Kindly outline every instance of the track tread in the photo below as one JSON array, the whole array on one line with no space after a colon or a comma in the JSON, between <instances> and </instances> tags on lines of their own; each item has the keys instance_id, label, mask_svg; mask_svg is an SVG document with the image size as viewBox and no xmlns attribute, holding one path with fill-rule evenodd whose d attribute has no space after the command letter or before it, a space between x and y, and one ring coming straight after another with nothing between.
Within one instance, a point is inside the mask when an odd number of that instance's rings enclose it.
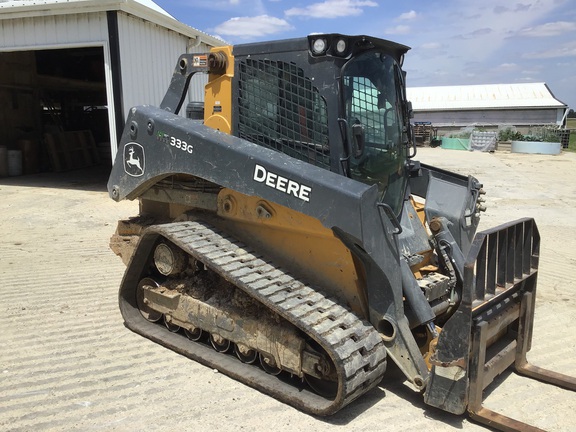
<instances>
[{"instance_id":1,"label":"track tread","mask_svg":"<svg viewBox=\"0 0 576 432\"><path fill-rule=\"evenodd\" d=\"M343 384L333 402L320 409L304 399L296 403L288 396L285 401L314 414L324 415L332 414L381 382L386 366L386 352L380 334L368 323L363 321L333 300L326 297L312 287L288 274L239 241L203 222L189 221L153 226L148 230L168 239L227 280L310 336L330 355ZM283 400L282 394L275 393L274 397ZM252 386L258 388L258 383L250 382Z\"/></svg>"}]
</instances>

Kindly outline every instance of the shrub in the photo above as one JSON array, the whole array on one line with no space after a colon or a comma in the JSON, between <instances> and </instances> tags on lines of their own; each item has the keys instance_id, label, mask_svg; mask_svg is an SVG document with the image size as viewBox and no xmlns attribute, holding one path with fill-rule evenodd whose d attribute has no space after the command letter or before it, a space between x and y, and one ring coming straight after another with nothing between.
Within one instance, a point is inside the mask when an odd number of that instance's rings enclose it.
<instances>
[{"instance_id":1,"label":"shrub","mask_svg":"<svg viewBox=\"0 0 576 432\"><path fill-rule=\"evenodd\" d=\"M558 133L558 129L554 127L534 127L529 129L527 134L524 135L519 132L513 127L508 127L499 130L498 139L500 141L531 141L560 142L560 138Z\"/></svg>"},{"instance_id":2,"label":"shrub","mask_svg":"<svg viewBox=\"0 0 576 432\"><path fill-rule=\"evenodd\" d=\"M507 127L499 130L498 135L498 140L501 141L509 141L522 140L522 134L517 131L514 127Z\"/></svg>"}]
</instances>

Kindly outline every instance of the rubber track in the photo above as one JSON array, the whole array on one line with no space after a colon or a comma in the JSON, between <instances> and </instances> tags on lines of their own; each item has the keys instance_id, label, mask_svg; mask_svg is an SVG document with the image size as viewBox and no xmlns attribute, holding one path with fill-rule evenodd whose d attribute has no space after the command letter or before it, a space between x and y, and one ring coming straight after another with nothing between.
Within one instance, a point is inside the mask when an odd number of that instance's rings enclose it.
<instances>
[{"instance_id":1,"label":"rubber track","mask_svg":"<svg viewBox=\"0 0 576 432\"><path fill-rule=\"evenodd\" d=\"M268 375L261 381L253 373L249 378L235 370L221 370L226 366L219 365L220 370L240 380L304 411L319 415L332 414L378 384L381 380L386 368L386 351L380 335L370 324L361 320L355 315L337 303L263 259L259 255L237 240L203 222L181 222L150 227L146 234L156 233L168 239L221 276L290 322L319 343L332 359L341 382L335 400L318 403L319 396L307 397L304 391L298 396L288 389L268 388ZM192 356L203 362L202 356ZM207 364L214 366L213 362L208 359ZM285 382L284 386L294 387Z\"/></svg>"}]
</instances>

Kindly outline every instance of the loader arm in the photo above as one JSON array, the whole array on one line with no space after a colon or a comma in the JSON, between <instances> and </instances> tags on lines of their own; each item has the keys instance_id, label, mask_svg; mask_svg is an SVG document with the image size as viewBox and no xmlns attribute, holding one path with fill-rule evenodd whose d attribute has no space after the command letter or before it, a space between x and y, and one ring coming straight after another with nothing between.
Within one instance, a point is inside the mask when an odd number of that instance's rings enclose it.
<instances>
[{"instance_id":1,"label":"loader arm","mask_svg":"<svg viewBox=\"0 0 576 432\"><path fill-rule=\"evenodd\" d=\"M109 194L115 200L136 198L161 180L175 173L193 176L250 196L255 196L311 216L336 233L366 267L368 276L365 295L368 300L369 316L365 317L378 329L387 334L387 347L389 355L397 361L401 368L417 388L425 388L428 370L410 332L403 308L401 275L395 270L399 265L395 234L397 230L387 213L378 204L378 187L367 185L263 147L205 126L200 121L192 121L155 107L144 106L132 109L127 124L132 125L124 133L121 146L108 183ZM130 148L139 147L144 160L168 161L163 163L147 164L141 176L128 175L126 164ZM177 148L172 143L179 143L184 147L193 143L193 152Z\"/></svg>"}]
</instances>

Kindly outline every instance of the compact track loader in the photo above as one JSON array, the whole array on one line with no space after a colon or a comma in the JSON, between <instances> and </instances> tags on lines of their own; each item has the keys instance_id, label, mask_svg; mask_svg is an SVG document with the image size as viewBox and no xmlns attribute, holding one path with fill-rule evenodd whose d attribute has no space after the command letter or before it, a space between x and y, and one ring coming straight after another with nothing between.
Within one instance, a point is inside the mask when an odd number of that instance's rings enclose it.
<instances>
[{"instance_id":1,"label":"compact track loader","mask_svg":"<svg viewBox=\"0 0 576 432\"><path fill-rule=\"evenodd\" d=\"M534 219L525 218L476 234L485 194L479 180L418 163L411 128L411 104L407 101L402 60L409 47L372 37L323 34L297 39L214 48L210 53L185 54L179 58L168 90L159 107L142 106L131 108L108 185L113 200L139 199L140 215L120 222L110 245L128 266L119 293L120 306L127 328L313 415L331 415L379 384L391 359L428 404L456 414L470 413L473 418L506 431L528 426L482 407L482 393L495 377L512 365L522 374L575 390L575 379L529 365L525 358L531 342L540 240ZM208 74L202 115L178 116L194 74Z\"/></svg>"}]
</instances>

